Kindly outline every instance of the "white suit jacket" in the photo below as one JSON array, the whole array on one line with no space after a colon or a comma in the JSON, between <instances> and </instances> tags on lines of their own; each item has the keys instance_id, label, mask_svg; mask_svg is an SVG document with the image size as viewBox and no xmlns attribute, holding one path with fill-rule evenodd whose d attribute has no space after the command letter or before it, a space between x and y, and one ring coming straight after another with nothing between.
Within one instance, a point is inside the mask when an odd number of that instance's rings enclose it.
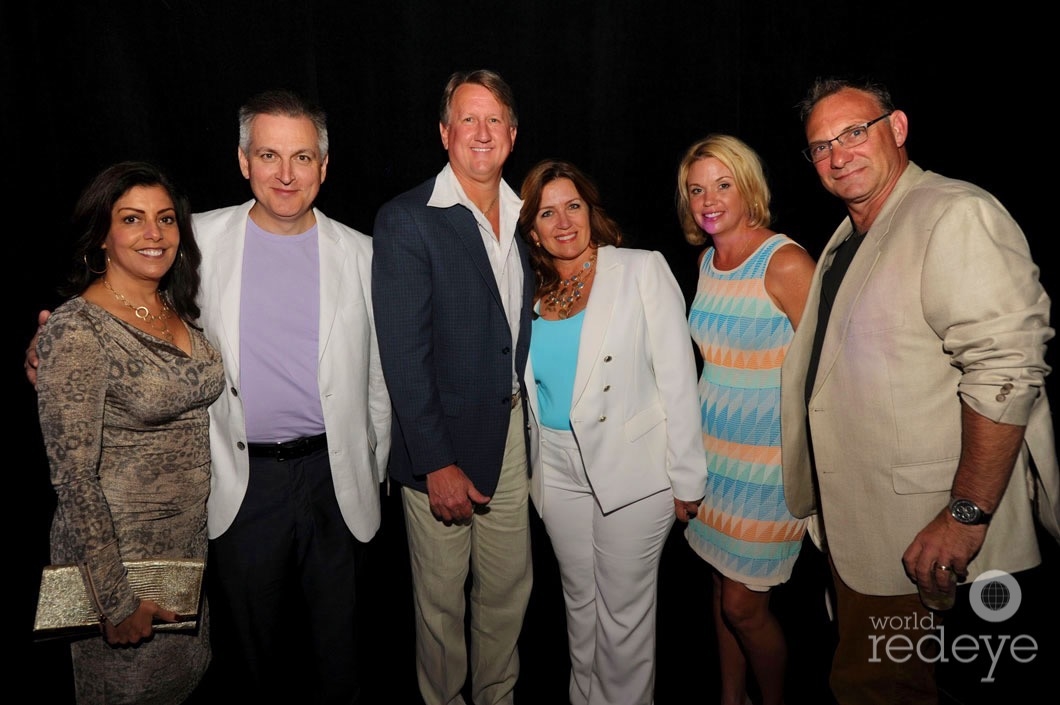
<instances>
[{"instance_id":1,"label":"white suit jacket","mask_svg":"<svg viewBox=\"0 0 1060 705\"><path fill-rule=\"evenodd\" d=\"M357 539L365 543L374 536L380 524L379 484L384 478L390 443L390 404L381 369L371 307L371 238L329 218L314 208L318 231L320 282L318 383L336 497L346 524ZM211 492L208 503L208 527L210 539L222 535L233 522L248 487L249 471L244 411L240 395L239 329L243 250L248 214L254 202L193 215L194 231L202 254L200 300L201 323L210 341L222 353L227 388L209 409L212 464Z\"/></svg>"},{"instance_id":2,"label":"white suit jacket","mask_svg":"<svg viewBox=\"0 0 1060 705\"><path fill-rule=\"evenodd\" d=\"M822 273L830 265L837 247L853 230L848 218L824 248L811 286L805 312L783 364L781 400L785 494L791 512L799 518L817 510L807 433L810 427L825 539L839 575L853 590L873 596L915 593L900 558L915 536L947 505L961 450L961 401L992 421L1026 426L1025 445L979 554L969 566L969 581L988 570L1020 571L1040 563L1034 520L1035 502L1042 522L1056 537L1060 482L1049 407L1045 394L1045 344L1054 334L1049 325L1050 301L1041 285L1023 233L998 201L979 187L925 171L910 163L857 251L832 308L808 405L805 401L806 369L817 323ZM1032 454L1039 470L1035 478L1028 461Z\"/></svg>"},{"instance_id":3,"label":"white suit jacket","mask_svg":"<svg viewBox=\"0 0 1060 705\"><path fill-rule=\"evenodd\" d=\"M659 252L601 246L598 251L597 268L581 331L570 419L592 489L602 510L606 513L668 488L681 500L698 500L706 494L707 465L702 439L694 353L687 325L683 295L664 258ZM531 496L539 513L544 513L540 456L539 408L532 362L528 361L524 378L528 396L531 467Z\"/></svg>"}]
</instances>

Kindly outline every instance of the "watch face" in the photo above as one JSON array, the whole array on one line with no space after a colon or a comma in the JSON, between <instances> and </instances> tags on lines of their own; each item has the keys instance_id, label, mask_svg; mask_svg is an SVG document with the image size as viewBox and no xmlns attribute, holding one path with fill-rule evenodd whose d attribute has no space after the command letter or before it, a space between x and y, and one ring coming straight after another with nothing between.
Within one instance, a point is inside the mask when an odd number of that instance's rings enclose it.
<instances>
[{"instance_id":1,"label":"watch face","mask_svg":"<svg viewBox=\"0 0 1060 705\"><path fill-rule=\"evenodd\" d=\"M966 524L974 524L978 522L982 516L982 512L974 503L969 500L958 499L953 501L950 507L952 515L958 522Z\"/></svg>"}]
</instances>

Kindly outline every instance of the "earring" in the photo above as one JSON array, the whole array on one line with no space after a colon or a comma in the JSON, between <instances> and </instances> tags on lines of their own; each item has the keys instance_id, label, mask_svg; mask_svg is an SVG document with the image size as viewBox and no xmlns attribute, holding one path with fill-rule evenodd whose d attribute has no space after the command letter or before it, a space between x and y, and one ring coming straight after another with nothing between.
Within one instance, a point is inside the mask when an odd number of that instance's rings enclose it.
<instances>
[{"instance_id":1,"label":"earring","mask_svg":"<svg viewBox=\"0 0 1060 705\"><path fill-rule=\"evenodd\" d=\"M88 271L93 274L97 275L101 275L105 274L107 270L106 266L110 261L109 255L106 259L106 262L102 271L97 271L92 268L88 261L87 254L86 252L83 256L83 261Z\"/></svg>"}]
</instances>

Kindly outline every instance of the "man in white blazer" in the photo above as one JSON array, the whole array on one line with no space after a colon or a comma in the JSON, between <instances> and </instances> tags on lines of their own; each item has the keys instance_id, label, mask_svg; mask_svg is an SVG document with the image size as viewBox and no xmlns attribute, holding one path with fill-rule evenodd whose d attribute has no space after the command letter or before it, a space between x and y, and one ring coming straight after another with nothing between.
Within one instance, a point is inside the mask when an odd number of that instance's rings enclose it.
<instances>
[{"instance_id":1,"label":"man in white blazer","mask_svg":"<svg viewBox=\"0 0 1060 705\"><path fill-rule=\"evenodd\" d=\"M390 404L381 369L371 307L371 238L327 217L312 205L328 169L327 133L323 112L289 92L266 92L251 99L240 110L239 165L255 196L252 202L194 215L194 229L202 253L201 322L211 342L222 352L227 389L211 407L212 489L208 506L211 569L219 591L212 595L236 640L224 653L241 657L247 670L239 685L254 702L358 702L359 680L356 658L355 587L365 545L380 527L379 484L384 478L390 441ZM305 653L315 669L302 673Z\"/></svg>"},{"instance_id":2,"label":"man in white blazer","mask_svg":"<svg viewBox=\"0 0 1060 705\"><path fill-rule=\"evenodd\" d=\"M1022 232L998 200L978 187L922 170L905 154L908 120L883 87L829 79L816 82L802 105L810 158L825 188L845 202L849 213L820 256L802 321L783 365L782 393L785 493L791 513L800 517L818 513L836 584L839 638L830 679L840 703L935 703L937 698L931 658L880 659L879 639L891 636L874 632L872 618L916 615L936 620L918 601L917 585L944 592L989 570L1024 571L1040 563L1035 517L1059 537L1057 460L1044 384L1050 305ZM906 636L917 644L918 620Z\"/></svg>"},{"instance_id":3,"label":"man in white blazer","mask_svg":"<svg viewBox=\"0 0 1060 705\"><path fill-rule=\"evenodd\" d=\"M210 408L212 472L208 512L210 592L214 613L213 642L242 663L220 679L241 689L246 699L261 703L318 702L359 703L360 679L356 663L355 588L366 544L381 526L379 485L385 477L391 438L391 407L379 357L371 300L372 238L326 217L312 206L328 169L328 139L325 113L289 91L267 91L250 99L240 110L239 163L255 197L244 204L193 215L195 235L202 254L199 322L223 358L227 389ZM26 352L26 377L36 385L36 335Z\"/></svg>"}]
</instances>

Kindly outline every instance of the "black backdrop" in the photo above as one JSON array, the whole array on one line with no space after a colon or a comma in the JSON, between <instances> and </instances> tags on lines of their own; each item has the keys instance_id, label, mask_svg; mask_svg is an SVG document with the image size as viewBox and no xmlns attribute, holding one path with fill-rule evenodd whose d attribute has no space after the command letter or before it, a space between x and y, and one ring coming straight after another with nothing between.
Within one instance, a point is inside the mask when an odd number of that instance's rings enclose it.
<instances>
[{"instance_id":1,"label":"black backdrop","mask_svg":"<svg viewBox=\"0 0 1060 705\"><path fill-rule=\"evenodd\" d=\"M1054 32L1025 2L1008 2L981 16L964 3L930 2L914 7L822 0L798 3L715 0L556 2L345 2L338 0L93 0L77 3L1 1L3 209L8 224L10 300L15 302L2 364L12 400L11 540L17 559L7 581L16 588L11 633L32 682L65 699L65 654L53 645L30 645L29 635L40 565L47 561L47 528L53 504L31 390L21 377L21 360L39 309L56 305L55 285L66 271L70 247L64 224L78 193L95 171L114 161L135 157L156 161L177 177L198 211L239 203L250 196L236 164L236 108L252 93L272 86L297 89L328 109L331 141L330 170L317 204L331 216L370 234L374 213L383 202L435 173L446 161L437 130L437 99L452 70L485 67L500 71L515 91L520 117L518 141L505 174L516 190L529 165L546 156L571 159L596 178L610 210L627 232L631 245L663 251L687 293L695 283L695 250L683 242L674 212L674 173L684 148L711 131L731 132L746 140L764 157L774 192L775 225L817 254L843 213L798 152L804 142L794 106L816 74L861 73L885 81L910 119L909 153L922 167L978 183L998 195L1023 226L1051 294L1056 295L1054 259L1046 253L1046 217L1052 215L1054 128L1041 83L1050 73L1043 59ZM410 616L398 505L388 500L376 575L384 576L373 610L387 609L377 663L393 665L396 692L378 702L412 702ZM565 678L562 608L544 540L524 679L549 695L525 695L524 702L560 702ZM680 684L684 696L711 697L713 684L697 686L713 668L705 603L691 615L662 596L661 618L674 620L680 655L660 662L660 704ZM675 545L664 560L664 584L693 600L707 592L706 574ZM828 647L826 636L794 656L818 664L807 652Z\"/></svg>"}]
</instances>

